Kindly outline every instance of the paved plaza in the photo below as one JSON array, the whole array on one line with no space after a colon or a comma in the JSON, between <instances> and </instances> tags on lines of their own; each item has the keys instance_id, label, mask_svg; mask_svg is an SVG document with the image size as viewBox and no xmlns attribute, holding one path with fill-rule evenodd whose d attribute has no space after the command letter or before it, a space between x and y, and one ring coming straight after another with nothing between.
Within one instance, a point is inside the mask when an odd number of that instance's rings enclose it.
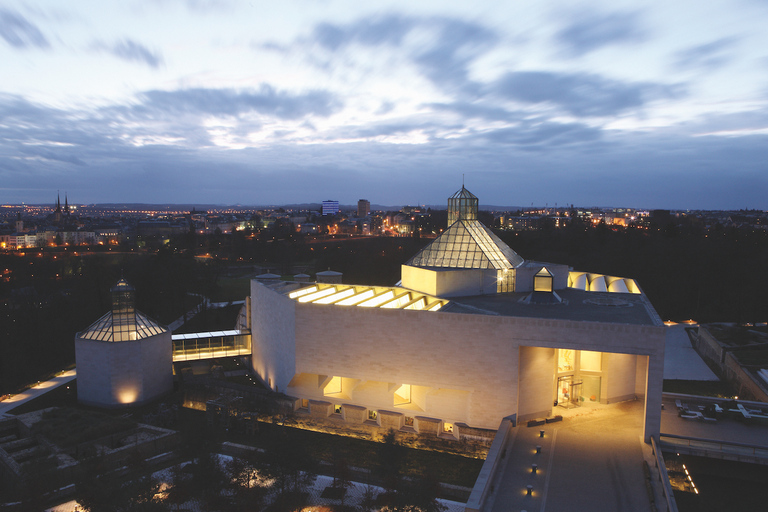
<instances>
[{"instance_id":1,"label":"paved plaza","mask_svg":"<svg viewBox=\"0 0 768 512\"><path fill-rule=\"evenodd\" d=\"M556 409L553 413L564 415L564 421L534 427L518 426L512 445L507 447L503 470L496 480L492 512L529 511L570 511L587 510L595 512L604 511L649 511L650 502L645 485L643 466L645 445L642 441L643 401L629 401L610 405L590 404L572 410ZM526 485L533 485L532 495L527 495ZM537 474L532 473L533 463L538 465ZM536 445L541 445L541 454L536 454ZM544 438L539 437L540 430L544 430Z\"/></svg>"}]
</instances>

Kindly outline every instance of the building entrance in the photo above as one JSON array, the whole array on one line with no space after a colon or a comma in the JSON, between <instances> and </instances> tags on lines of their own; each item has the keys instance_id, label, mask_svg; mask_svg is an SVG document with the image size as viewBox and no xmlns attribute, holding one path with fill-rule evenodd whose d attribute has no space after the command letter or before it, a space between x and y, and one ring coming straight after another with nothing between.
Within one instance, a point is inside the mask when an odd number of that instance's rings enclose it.
<instances>
[{"instance_id":1,"label":"building entrance","mask_svg":"<svg viewBox=\"0 0 768 512\"><path fill-rule=\"evenodd\" d=\"M583 382L581 380L575 381L573 375L563 376L558 378L558 405L565 408L579 407L581 404L580 400L581 394L581 390Z\"/></svg>"}]
</instances>

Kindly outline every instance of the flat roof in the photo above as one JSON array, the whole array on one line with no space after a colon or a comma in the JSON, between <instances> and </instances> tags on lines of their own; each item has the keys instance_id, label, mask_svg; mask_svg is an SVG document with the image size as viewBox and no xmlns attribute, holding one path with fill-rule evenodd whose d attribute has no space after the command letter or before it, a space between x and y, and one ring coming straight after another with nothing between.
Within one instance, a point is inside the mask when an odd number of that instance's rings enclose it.
<instances>
[{"instance_id":1,"label":"flat roof","mask_svg":"<svg viewBox=\"0 0 768 512\"><path fill-rule=\"evenodd\" d=\"M663 325L657 314L643 294L585 291L573 288L555 290L563 302L557 302L552 293L542 292L521 292L460 297L452 297L449 303L439 311L449 313L499 315L504 316L602 322L657 326ZM527 301L530 295L534 300Z\"/></svg>"}]
</instances>

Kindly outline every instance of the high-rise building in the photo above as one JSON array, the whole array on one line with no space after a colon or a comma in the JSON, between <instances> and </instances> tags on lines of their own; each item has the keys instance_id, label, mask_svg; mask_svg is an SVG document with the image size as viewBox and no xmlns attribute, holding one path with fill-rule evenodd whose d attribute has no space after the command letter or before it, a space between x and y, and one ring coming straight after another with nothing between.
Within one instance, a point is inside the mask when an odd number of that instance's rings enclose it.
<instances>
[{"instance_id":1,"label":"high-rise building","mask_svg":"<svg viewBox=\"0 0 768 512\"><path fill-rule=\"evenodd\" d=\"M365 217L369 215L370 211L370 201L363 199L359 199L357 207L357 217Z\"/></svg>"},{"instance_id":2,"label":"high-rise building","mask_svg":"<svg viewBox=\"0 0 768 512\"><path fill-rule=\"evenodd\" d=\"M323 200L322 203L322 215L336 215L339 211L339 202L336 200Z\"/></svg>"}]
</instances>

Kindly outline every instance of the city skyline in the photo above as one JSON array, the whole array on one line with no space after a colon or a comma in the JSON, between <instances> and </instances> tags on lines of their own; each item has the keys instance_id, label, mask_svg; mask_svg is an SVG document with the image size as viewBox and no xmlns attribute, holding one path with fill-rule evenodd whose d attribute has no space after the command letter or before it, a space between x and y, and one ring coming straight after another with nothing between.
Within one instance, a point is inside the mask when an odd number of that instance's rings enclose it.
<instances>
[{"instance_id":1,"label":"city skyline","mask_svg":"<svg viewBox=\"0 0 768 512\"><path fill-rule=\"evenodd\" d=\"M330 198L352 206L362 196L377 204L442 204L445 193L463 182L488 205L593 205L675 209L768 209L768 63L767 4L753 0L720 1L706 6L692 2L555 2L528 4L391 1L370 6L349 2L299 0L272 5L209 0L134 1L118 4L95 2L9 1L0 8L0 203L50 203L58 189L80 204L105 203L269 205L318 202Z\"/></svg>"}]
</instances>

